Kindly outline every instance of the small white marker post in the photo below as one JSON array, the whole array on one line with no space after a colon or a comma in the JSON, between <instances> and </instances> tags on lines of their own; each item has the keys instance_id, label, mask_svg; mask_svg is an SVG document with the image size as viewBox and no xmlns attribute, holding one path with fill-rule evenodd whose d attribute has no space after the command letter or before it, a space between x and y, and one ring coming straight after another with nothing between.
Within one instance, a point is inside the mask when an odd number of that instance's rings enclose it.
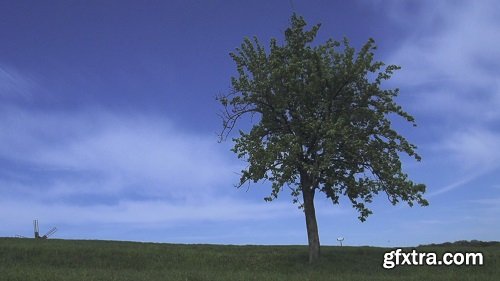
<instances>
[{"instance_id":1,"label":"small white marker post","mask_svg":"<svg viewBox=\"0 0 500 281\"><path fill-rule=\"evenodd\" d=\"M345 239L342 237L338 237L337 240L338 241L340 242L340 246L344 245L342 243L342 241Z\"/></svg>"}]
</instances>

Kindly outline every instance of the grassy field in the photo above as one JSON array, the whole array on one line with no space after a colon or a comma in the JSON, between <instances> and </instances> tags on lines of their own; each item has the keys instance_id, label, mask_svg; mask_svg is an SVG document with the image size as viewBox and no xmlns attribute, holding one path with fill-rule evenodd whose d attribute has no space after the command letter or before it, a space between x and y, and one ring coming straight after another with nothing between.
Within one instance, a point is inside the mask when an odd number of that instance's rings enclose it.
<instances>
[{"instance_id":1,"label":"grassy field","mask_svg":"<svg viewBox=\"0 0 500 281\"><path fill-rule=\"evenodd\" d=\"M0 238L0 280L38 281L107 280L234 280L425 280L499 280L500 272L500 245L476 246L469 245L425 246L416 249L423 252L482 252L484 256L484 266L401 266L388 271L382 267L384 253L389 249L373 247L322 247L322 257L319 263L311 265L307 263L307 246L239 246L162 244L106 241L54 240L44 240L5 238Z\"/></svg>"}]
</instances>

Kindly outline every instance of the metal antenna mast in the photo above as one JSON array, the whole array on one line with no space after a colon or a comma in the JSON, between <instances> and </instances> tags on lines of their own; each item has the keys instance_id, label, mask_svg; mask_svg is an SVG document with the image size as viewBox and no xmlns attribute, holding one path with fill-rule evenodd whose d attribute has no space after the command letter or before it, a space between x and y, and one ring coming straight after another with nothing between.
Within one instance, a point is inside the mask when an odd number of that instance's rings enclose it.
<instances>
[{"instance_id":1,"label":"metal antenna mast","mask_svg":"<svg viewBox=\"0 0 500 281\"><path fill-rule=\"evenodd\" d=\"M38 220L35 219L33 222L34 228L34 235L35 239L37 239L41 238L39 234L39 229Z\"/></svg>"}]
</instances>

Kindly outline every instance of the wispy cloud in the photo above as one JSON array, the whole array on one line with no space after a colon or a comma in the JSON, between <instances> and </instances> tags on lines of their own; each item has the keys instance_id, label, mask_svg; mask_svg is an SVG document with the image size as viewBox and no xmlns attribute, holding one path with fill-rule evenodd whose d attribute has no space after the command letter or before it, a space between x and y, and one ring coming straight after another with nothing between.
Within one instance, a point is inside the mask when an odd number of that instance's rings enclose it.
<instances>
[{"instance_id":1,"label":"wispy cloud","mask_svg":"<svg viewBox=\"0 0 500 281\"><path fill-rule=\"evenodd\" d=\"M389 11L395 21L404 24L409 22L408 17L419 17L419 26L406 25L409 34L388 60L404 67L395 77L395 83L411 95L405 97L411 106L410 111L416 113L416 117L434 132L433 142L419 146L430 147L434 157L445 159L450 168L456 169L462 178L432 193L434 195L445 193L465 184L483 174L499 168L500 154L497 148L500 141L500 132L495 125L500 119L500 55L497 51L500 47L500 37L496 36L500 22L500 3L496 1L442 1L438 3L434 1L416 1L412 10L407 2L393 1L389 3Z\"/></svg>"},{"instance_id":2,"label":"wispy cloud","mask_svg":"<svg viewBox=\"0 0 500 281\"><path fill-rule=\"evenodd\" d=\"M477 168L487 172L500 166L500 152L498 149L500 142L500 133L482 128L477 127L472 129L464 129L466 130L451 133L451 134L434 148L434 151L439 151L443 153L451 155L453 163L459 163L458 166L466 170L477 170Z\"/></svg>"},{"instance_id":3,"label":"wispy cloud","mask_svg":"<svg viewBox=\"0 0 500 281\"><path fill-rule=\"evenodd\" d=\"M17 98L25 99L29 98L32 94L32 90L36 87L36 83L33 78L19 72L11 67L0 64L0 97L8 99L19 99Z\"/></svg>"},{"instance_id":4,"label":"wispy cloud","mask_svg":"<svg viewBox=\"0 0 500 281\"><path fill-rule=\"evenodd\" d=\"M0 156L5 159L31 165L40 170L57 171L61 174L72 173L75 177L54 179L45 191L49 194L67 193L95 193L120 192L132 187L135 193L142 193L150 195L167 194L174 197L194 196L214 192L218 184L225 183L234 177L234 172L239 170L238 166L223 157L228 148L218 144L214 136L205 136L182 131L167 121L158 117L139 115L111 114L96 110L90 110L79 112L29 112L14 108L4 108L0 114L0 139L4 145L0 149ZM87 190L81 186L87 186Z\"/></svg>"},{"instance_id":5,"label":"wispy cloud","mask_svg":"<svg viewBox=\"0 0 500 281\"><path fill-rule=\"evenodd\" d=\"M416 96L418 102L417 109L429 111L438 114L452 114L456 118L464 117L481 121L495 119L500 117L497 109L500 104L500 55L497 51L500 46L500 37L496 36L500 22L500 4L496 1L484 1L446 2L436 5L423 1L422 14L427 13L426 20L427 24L423 25L406 39L402 46L396 51L391 60L404 66L398 78L400 82L410 86L423 88ZM405 13L401 11L400 16L405 17Z\"/></svg>"}]
</instances>

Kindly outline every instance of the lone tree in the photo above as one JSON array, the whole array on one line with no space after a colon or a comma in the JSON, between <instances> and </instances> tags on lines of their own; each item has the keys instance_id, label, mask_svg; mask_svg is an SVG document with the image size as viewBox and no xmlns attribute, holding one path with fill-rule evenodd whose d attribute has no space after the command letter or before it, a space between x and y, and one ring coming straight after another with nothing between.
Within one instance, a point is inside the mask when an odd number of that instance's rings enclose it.
<instances>
[{"instance_id":1,"label":"lone tree","mask_svg":"<svg viewBox=\"0 0 500 281\"><path fill-rule=\"evenodd\" d=\"M280 46L275 38L271 40L268 53L256 38L245 39L240 48L230 54L237 66L238 76L231 79L232 92L216 97L223 107L221 114L224 123L219 139L225 140L241 118L250 114L256 122L248 133L240 131L232 151L249 163L242 172L239 185L268 179L272 184L272 191L265 201L273 201L285 186L289 187L295 203L299 203L305 214L309 248L309 262L319 259L320 245L314 203L316 192L322 192L337 205L341 195L347 196L352 204L359 212L359 218L362 222L372 213L366 206L377 193L385 193L392 205L405 200L411 207L415 202L423 206L429 203L422 197L426 185L413 183L402 170L399 153L403 152L420 162L420 156L415 152L416 146L411 144L391 127L389 115L398 115L415 126L414 118L393 101L398 94L398 89L381 89L381 83L390 78L398 66L390 65L381 70L385 63L373 60L375 47L373 39L369 39L357 54L345 38L342 43L330 39L321 45L311 45L321 25L316 25L305 31L306 21L294 13L291 18L291 25L285 32L285 42Z\"/></svg>"}]
</instances>

